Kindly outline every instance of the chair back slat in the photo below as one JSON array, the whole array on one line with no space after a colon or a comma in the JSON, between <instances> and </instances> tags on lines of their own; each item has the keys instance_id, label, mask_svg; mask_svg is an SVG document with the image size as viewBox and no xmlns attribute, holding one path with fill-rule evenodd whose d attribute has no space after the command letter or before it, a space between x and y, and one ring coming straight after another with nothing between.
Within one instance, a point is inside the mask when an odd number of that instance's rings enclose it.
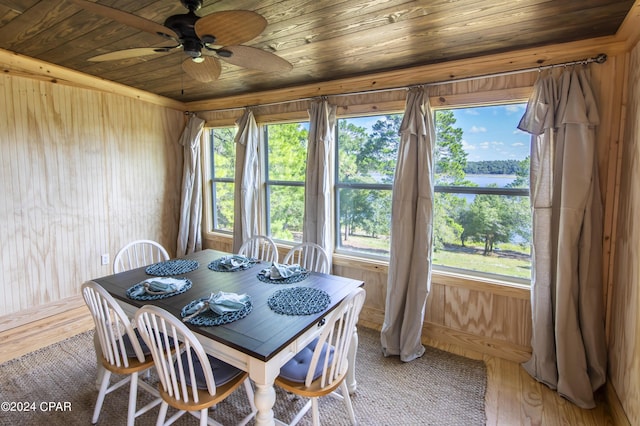
<instances>
[{"instance_id":1,"label":"chair back slat","mask_svg":"<svg viewBox=\"0 0 640 426\"><path fill-rule=\"evenodd\" d=\"M167 251L163 246L156 242L151 240L137 240L129 243L122 247L116 255L113 266L114 273L117 273L164 261L169 260L169 255Z\"/></svg>"},{"instance_id":2,"label":"chair back slat","mask_svg":"<svg viewBox=\"0 0 640 426\"><path fill-rule=\"evenodd\" d=\"M209 360L201 344L189 329L178 319L167 311L155 306L148 305L140 308L136 314L136 320L138 328L143 338L149 347L156 366L162 387L167 394L179 401L199 403L199 399L196 372L196 360L202 367L202 373L210 396L216 394L216 387Z\"/></svg>"},{"instance_id":3,"label":"chair back slat","mask_svg":"<svg viewBox=\"0 0 640 426\"><path fill-rule=\"evenodd\" d=\"M243 243L238 252L238 254L268 262L278 262L278 253L276 243L270 238L263 235L257 235L252 237Z\"/></svg>"},{"instance_id":4,"label":"chair back slat","mask_svg":"<svg viewBox=\"0 0 640 426\"><path fill-rule=\"evenodd\" d=\"M283 263L288 264L298 264L308 270L323 273L329 273L330 269L329 258L324 249L318 244L306 242L308 243L302 243L292 247L285 257Z\"/></svg>"},{"instance_id":5,"label":"chair back slat","mask_svg":"<svg viewBox=\"0 0 640 426\"><path fill-rule=\"evenodd\" d=\"M145 357L137 339L133 326L123 310L105 289L93 281L83 283L82 292L86 304L89 309L95 324L95 330L103 357L112 365L118 367L129 367L129 361L125 344L125 336L127 336L138 360L143 363Z\"/></svg>"}]
</instances>

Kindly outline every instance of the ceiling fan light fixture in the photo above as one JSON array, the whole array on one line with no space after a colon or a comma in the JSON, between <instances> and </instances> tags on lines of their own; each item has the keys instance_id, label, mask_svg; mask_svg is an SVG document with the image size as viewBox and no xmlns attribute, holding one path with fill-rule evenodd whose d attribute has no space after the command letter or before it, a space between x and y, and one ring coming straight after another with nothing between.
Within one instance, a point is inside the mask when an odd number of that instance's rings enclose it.
<instances>
[{"instance_id":1,"label":"ceiling fan light fixture","mask_svg":"<svg viewBox=\"0 0 640 426\"><path fill-rule=\"evenodd\" d=\"M204 62L205 58L201 56L197 57L193 57L192 60L192 61L196 63L200 63Z\"/></svg>"}]
</instances>

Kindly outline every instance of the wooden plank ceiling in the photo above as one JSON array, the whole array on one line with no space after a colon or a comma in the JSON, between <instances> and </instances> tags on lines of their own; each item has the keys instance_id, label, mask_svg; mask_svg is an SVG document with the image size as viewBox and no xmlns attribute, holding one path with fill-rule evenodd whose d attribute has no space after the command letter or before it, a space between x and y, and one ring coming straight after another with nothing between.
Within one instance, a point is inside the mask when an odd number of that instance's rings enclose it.
<instances>
[{"instance_id":1,"label":"wooden plank ceiling","mask_svg":"<svg viewBox=\"0 0 640 426\"><path fill-rule=\"evenodd\" d=\"M180 65L186 56L179 48L169 53L105 62L90 62L87 58L123 49L172 45L166 39L122 24L82 9L69 0L0 0L0 48L185 102L223 97L326 81L413 66L417 66L615 34L633 4L633 0L432 0L414 1L392 0L205 0L202 8L196 12L200 16L226 10L249 10L261 14L269 23L261 35L244 44L274 53L290 62L294 66L289 72L259 72L222 62L222 73L217 80L207 83L196 81L184 73ZM166 17L187 12L179 0L96 0L99 4L112 7L163 24Z\"/></svg>"}]
</instances>

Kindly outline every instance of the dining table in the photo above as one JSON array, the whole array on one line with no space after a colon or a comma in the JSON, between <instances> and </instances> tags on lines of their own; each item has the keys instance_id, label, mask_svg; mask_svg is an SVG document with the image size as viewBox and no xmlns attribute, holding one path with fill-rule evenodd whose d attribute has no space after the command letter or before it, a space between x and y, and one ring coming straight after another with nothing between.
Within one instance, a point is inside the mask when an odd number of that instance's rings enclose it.
<instances>
[{"instance_id":1,"label":"dining table","mask_svg":"<svg viewBox=\"0 0 640 426\"><path fill-rule=\"evenodd\" d=\"M254 399L257 410L255 425L275 425L273 408L276 398L274 380L279 374L280 368L317 337L322 331L325 324L324 318L352 291L364 285L363 281L339 276L308 271L296 279L265 279L265 271L272 267L271 263L254 260L249 264L235 270L226 270L219 267L224 259L228 259L233 254L210 249L205 249L177 259L168 260L175 266L179 260L184 268L173 275L171 270L160 270L161 263L97 278L93 280L107 290L131 318L141 306L152 304L161 307L179 318L185 318L185 307L206 299L214 293L248 295L250 301L243 313L229 322L214 325L185 322L202 344L207 353L248 373L255 387ZM149 297L147 301L131 297L131 288L157 274L188 280L190 284L188 290L166 297L159 298ZM323 295L324 303L305 310L304 306L296 312L283 312L274 301L279 297L298 293ZM350 392L355 392L357 384L354 372L355 356L357 349L357 331L354 329L349 363L350 369L346 380ZM317 297L312 296L309 303L314 304Z\"/></svg>"}]
</instances>

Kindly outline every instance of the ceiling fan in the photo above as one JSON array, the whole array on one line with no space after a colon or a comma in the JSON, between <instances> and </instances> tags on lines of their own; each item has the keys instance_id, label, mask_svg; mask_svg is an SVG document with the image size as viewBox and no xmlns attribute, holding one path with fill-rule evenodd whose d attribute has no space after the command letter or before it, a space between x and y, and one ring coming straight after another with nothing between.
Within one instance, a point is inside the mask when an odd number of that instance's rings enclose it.
<instances>
[{"instance_id":1,"label":"ceiling fan","mask_svg":"<svg viewBox=\"0 0 640 426\"><path fill-rule=\"evenodd\" d=\"M144 47L121 50L99 55L88 59L96 62L126 59L170 52L176 49L182 49L188 56L182 63L182 67L186 74L201 82L208 82L216 80L222 71L219 59L234 65L266 72L291 70L292 66L288 61L272 53L253 47L240 45L255 38L266 28L267 20L259 14L248 10L235 10L215 12L202 17L194 13L202 7L203 0L180 0L181 4L188 9L188 13L174 15L167 18L163 25L130 13L86 0L67 0L85 10L114 20L121 23L174 41L175 45L163 47Z\"/></svg>"}]
</instances>

